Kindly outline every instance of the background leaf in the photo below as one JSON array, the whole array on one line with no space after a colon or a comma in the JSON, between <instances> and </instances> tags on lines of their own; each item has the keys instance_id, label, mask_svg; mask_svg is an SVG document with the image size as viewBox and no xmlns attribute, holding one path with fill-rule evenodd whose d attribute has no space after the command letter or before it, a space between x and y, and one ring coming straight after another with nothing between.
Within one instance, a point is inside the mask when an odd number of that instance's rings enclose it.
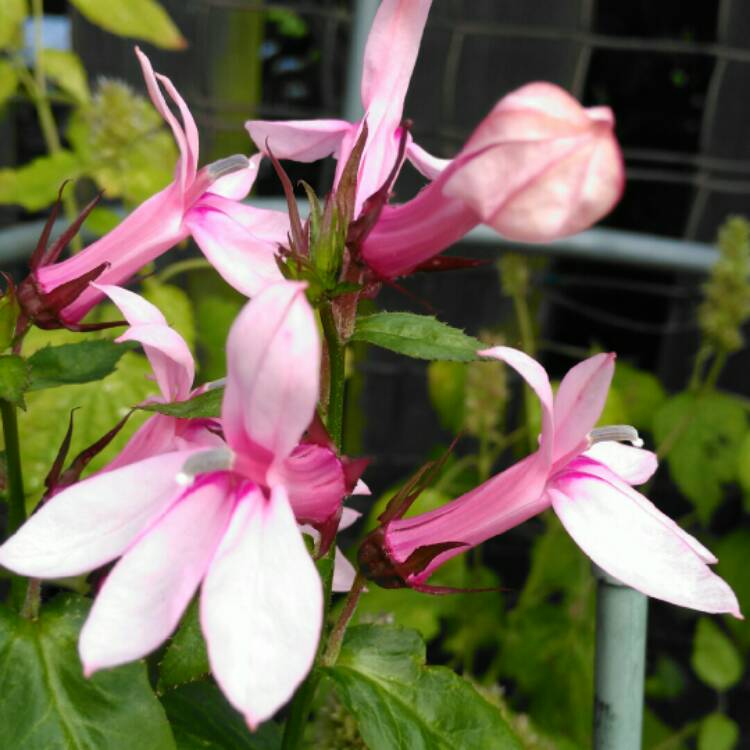
<instances>
[{"instance_id":1,"label":"background leaf","mask_svg":"<svg viewBox=\"0 0 750 750\"><path fill-rule=\"evenodd\" d=\"M0 3L0 48L4 48L10 46L20 43L21 37L21 25L27 14L27 5L26 0L3 0Z\"/></svg>"},{"instance_id":2,"label":"background leaf","mask_svg":"<svg viewBox=\"0 0 750 750\"><path fill-rule=\"evenodd\" d=\"M0 59L0 109L4 104L15 92L18 84L18 78L15 70L11 63L5 60ZM3 22L0 18L0 24Z\"/></svg>"},{"instance_id":3,"label":"background leaf","mask_svg":"<svg viewBox=\"0 0 750 750\"><path fill-rule=\"evenodd\" d=\"M671 477L686 497L692 502L702 522L707 523L722 500L722 484L736 479L739 449L748 429L744 408L734 398L726 394L713 392L700 395L689 392L684 392L667 400L654 416L654 433L659 451L665 450Z\"/></svg>"},{"instance_id":4,"label":"background leaf","mask_svg":"<svg viewBox=\"0 0 750 750\"><path fill-rule=\"evenodd\" d=\"M425 662L425 646L417 632L393 626L362 625L349 628L336 665L325 670L335 683L336 691L341 700L357 719L360 732L367 746L381 750L453 750L457 748L510 748L520 750L520 745L497 709L491 705L464 679L445 667L426 667Z\"/></svg>"},{"instance_id":5,"label":"background leaf","mask_svg":"<svg viewBox=\"0 0 750 750\"><path fill-rule=\"evenodd\" d=\"M198 597L195 597L186 611L178 628L171 640L159 665L159 689L162 690L195 681L207 675L210 670L207 651L200 626Z\"/></svg>"},{"instance_id":6,"label":"background leaf","mask_svg":"<svg viewBox=\"0 0 750 750\"><path fill-rule=\"evenodd\" d=\"M81 174L81 166L77 157L69 151L63 150L55 154L39 157L17 169L4 168L0 170L0 203L18 205L30 211L35 211L43 208L54 202L61 185L66 179L74 179Z\"/></svg>"},{"instance_id":7,"label":"background leaf","mask_svg":"<svg viewBox=\"0 0 750 750\"><path fill-rule=\"evenodd\" d=\"M128 0L124 2L103 3L99 0L70 0L71 4L77 8L89 21L114 34L146 40L159 47L170 49L184 49L187 45L186 41L161 5L155 0Z\"/></svg>"},{"instance_id":8,"label":"background leaf","mask_svg":"<svg viewBox=\"0 0 750 750\"><path fill-rule=\"evenodd\" d=\"M168 403L156 403L146 404L140 407L144 411L156 412L179 418L218 418L221 414L221 409L224 392L224 388L213 388L188 400Z\"/></svg>"},{"instance_id":9,"label":"background leaf","mask_svg":"<svg viewBox=\"0 0 750 750\"><path fill-rule=\"evenodd\" d=\"M487 347L476 339L467 335L460 330L439 321L433 317L403 312L384 312L358 318L352 340L373 344L410 357L432 360L450 360L467 362L479 359L476 351Z\"/></svg>"},{"instance_id":10,"label":"background leaf","mask_svg":"<svg viewBox=\"0 0 750 750\"><path fill-rule=\"evenodd\" d=\"M72 96L78 103L85 104L90 100L90 93L86 73L80 58L74 52L52 49L43 49L42 54L43 67L45 75L53 81L64 91Z\"/></svg>"},{"instance_id":11,"label":"background leaf","mask_svg":"<svg viewBox=\"0 0 750 750\"><path fill-rule=\"evenodd\" d=\"M165 317L169 326L175 329L185 340L193 352L194 350L196 333L194 315L191 301L187 293L175 285L162 283L156 278L152 277L144 280L142 287L142 295L160 310Z\"/></svg>"},{"instance_id":12,"label":"background leaf","mask_svg":"<svg viewBox=\"0 0 750 750\"><path fill-rule=\"evenodd\" d=\"M15 355L0 356L0 398L25 409L24 394L30 385L30 366L22 357Z\"/></svg>"},{"instance_id":13,"label":"background leaf","mask_svg":"<svg viewBox=\"0 0 750 750\"><path fill-rule=\"evenodd\" d=\"M68 750L131 750L136 747L152 750L174 750L175 744L163 709L149 685L144 662L139 662L98 673L89 679L84 678L77 650L78 634L89 604L79 596L67 595L45 605L38 620L27 620L4 608L0 612L0 747L16 750Z\"/></svg>"},{"instance_id":14,"label":"background leaf","mask_svg":"<svg viewBox=\"0 0 750 750\"><path fill-rule=\"evenodd\" d=\"M281 733L278 725L272 722L263 723L254 733L250 732L241 715L232 708L213 682L205 681L188 684L169 692L161 698L173 728L178 750L278 750L281 746Z\"/></svg>"},{"instance_id":15,"label":"background leaf","mask_svg":"<svg viewBox=\"0 0 750 750\"><path fill-rule=\"evenodd\" d=\"M717 690L726 690L736 684L742 676L744 664L735 647L727 636L713 620L703 617L699 619L693 642L693 650L691 662L694 669L703 682Z\"/></svg>"},{"instance_id":16,"label":"background leaf","mask_svg":"<svg viewBox=\"0 0 750 750\"><path fill-rule=\"evenodd\" d=\"M739 738L739 727L733 720L721 713L714 713L702 719L698 735L698 750L732 750L736 745Z\"/></svg>"}]
</instances>

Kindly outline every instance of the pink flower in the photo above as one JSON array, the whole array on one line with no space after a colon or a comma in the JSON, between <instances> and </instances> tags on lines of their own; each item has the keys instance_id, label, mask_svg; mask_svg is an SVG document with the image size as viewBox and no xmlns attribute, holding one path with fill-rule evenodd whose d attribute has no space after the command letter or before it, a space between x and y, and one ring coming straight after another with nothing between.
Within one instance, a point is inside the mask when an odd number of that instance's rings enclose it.
<instances>
[{"instance_id":1,"label":"pink flower","mask_svg":"<svg viewBox=\"0 0 750 750\"><path fill-rule=\"evenodd\" d=\"M281 212L256 209L237 202L247 195L255 179L260 157L230 156L198 170L199 145L196 125L186 104L169 79L154 73L147 57L136 47L148 91L154 105L171 128L180 151L174 181L142 204L109 233L66 261L38 269L36 278L41 291L47 293L105 264L109 266L96 278L100 284L119 284L133 276L137 271L192 234L208 259L231 286L248 295L256 293L265 283L281 278L274 259L278 243L286 239L288 220ZM94 287L90 287L62 311L63 320L76 324L101 299L102 293ZM165 88L180 112L182 124L178 122L162 95L157 79Z\"/></svg>"},{"instance_id":2,"label":"pink flower","mask_svg":"<svg viewBox=\"0 0 750 750\"><path fill-rule=\"evenodd\" d=\"M301 284L282 281L265 288L244 308L233 325L228 340L228 376L221 416L228 447L208 450L190 449L163 453L94 476L56 495L0 548L0 564L23 575L46 578L80 574L120 558L105 581L82 630L79 647L86 674L145 656L168 637L200 584L201 623L214 676L231 703L243 712L251 728L267 718L288 700L313 663L321 627L323 601L319 576L303 541L295 516L296 504L316 518L339 512L344 489L343 471L334 455L305 451L302 464L294 454L314 414L318 397L321 350L315 319ZM336 509L330 494L339 481Z\"/></svg>"},{"instance_id":3,"label":"pink flower","mask_svg":"<svg viewBox=\"0 0 750 750\"><path fill-rule=\"evenodd\" d=\"M634 429L622 426L593 429L603 408L614 369L614 354L598 354L573 367L564 378L554 399L546 372L538 363L520 351L505 347L496 347L479 353L503 361L518 371L535 391L542 404L542 429L538 451L461 497L436 510L409 518L390 520L364 544L359 558L377 559L378 549L386 556L386 573L400 575L404 584L420 588L439 565L455 555L513 527L552 506L568 533L594 562L613 577L651 597L707 612L727 612L741 618L738 602L730 587L707 566L718 561L709 551L630 486L647 481L657 466L655 454L612 441L625 440L640 442Z\"/></svg>"},{"instance_id":4,"label":"pink flower","mask_svg":"<svg viewBox=\"0 0 750 750\"><path fill-rule=\"evenodd\" d=\"M332 154L338 159L338 165L335 180L337 184L350 153L360 134L363 122L367 122L368 134L360 163L354 215L358 215L365 200L380 188L396 163L402 131L403 105L432 0L383 0L377 12L365 49L361 90L364 118L354 124L343 120L281 121L248 121L246 125L252 139L262 152L269 148L277 158L306 162L316 161ZM410 158L413 152L410 145L406 151Z\"/></svg>"},{"instance_id":5,"label":"pink flower","mask_svg":"<svg viewBox=\"0 0 750 750\"><path fill-rule=\"evenodd\" d=\"M119 342L135 341L141 344L152 368L161 396L151 400L163 403L186 400L205 389L192 389L195 367L192 355L186 342L175 330L169 327L163 315L155 306L134 292L113 285L95 285L98 290L109 297L131 326L115 340ZM104 468L108 471L162 453L194 447L220 446L224 442L211 430L210 420L194 419L180 419L156 412L134 434L117 457Z\"/></svg>"},{"instance_id":6,"label":"pink flower","mask_svg":"<svg viewBox=\"0 0 750 750\"><path fill-rule=\"evenodd\" d=\"M405 274L457 241L478 223L486 224L508 239L526 242L547 241L581 231L609 212L621 196L625 179L622 158L613 130L614 118L608 107L586 109L559 87L546 83L531 83L504 97L480 124L456 157L448 162L423 162L421 171L434 180L412 200L399 206L385 206L372 232L365 239L361 254L368 265L386 279Z\"/></svg>"}]
</instances>

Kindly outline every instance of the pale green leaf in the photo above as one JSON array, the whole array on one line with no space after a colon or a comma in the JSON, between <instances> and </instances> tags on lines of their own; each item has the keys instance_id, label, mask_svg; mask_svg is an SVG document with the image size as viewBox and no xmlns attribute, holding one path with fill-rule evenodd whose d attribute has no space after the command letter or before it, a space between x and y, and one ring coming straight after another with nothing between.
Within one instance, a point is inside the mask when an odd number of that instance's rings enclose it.
<instances>
[{"instance_id":1,"label":"pale green leaf","mask_svg":"<svg viewBox=\"0 0 750 750\"><path fill-rule=\"evenodd\" d=\"M624 423L634 425L637 429L652 432L654 416L667 397L666 393L658 378L651 373L638 369L627 363L618 361L613 378L612 385L618 394L624 414Z\"/></svg>"},{"instance_id":2,"label":"pale green leaf","mask_svg":"<svg viewBox=\"0 0 750 750\"><path fill-rule=\"evenodd\" d=\"M18 84L18 79L17 74L14 68L8 61L0 59L0 109L4 104L15 92Z\"/></svg>"},{"instance_id":3,"label":"pale green leaf","mask_svg":"<svg viewBox=\"0 0 750 750\"><path fill-rule=\"evenodd\" d=\"M744 665L742 659L733 643L714 621L703 616L698 622L693 643L693 649L691 661L693 669L703 682L717 690L723 691L730 688L738 682L742 675Z\"/></svg>"},{"instance_id":4,"label":"pale green leaf","mask_svg":"<svg viewBox=\"0 0 750 750\"><path fill-rule=\"evenodd\" d=\"M88 103L90 95L86 73L80 58L74 52L52 49L44 49L42 53L43 68L45 75L53 81L64 91L69 94L80 104Z\"/></svg>"},{"instance_id":5,"label":"pale green leaf","mask_svg":"<svg viewBox=\"0 0 750 750\"><path fill-rule=\"evenodd\" d=\"M713 713L701 720L698 736L698 750L733 750L736 746L739 739L740 732L738 724L723 713Z\"/></svg>"},{"instance_id":6,"label":"pale green leaf","mask_svg":"<svg viewBox=\"0 0 750 750\"><path fill-rule=\"evenodd\" d=\"M89 21L112 33L122 36L146 40L159 47L170 49L182 49L187 46L187 42L162 6L155 0L132 0L113 2L102 2L102 0L70 0L71 4L77 8Z\"/></svg>"},{"instance_id":7,"label":"pale green leaf","mask_svg":"<svg viewBox=\"0 0 750 750\"><path fill-rule=\"evenodd\" d=\"M159 665L159 690L163 690L198 680L209 673L210 668L206 646L200 626L199 607L199 599L195 597L185 612L178 628L173 636Z\"/></svg>"},{"instance_id":8,"label":"pale green leaf","mask_svg":"<svg viewBox=\"0 0 750 750\"><path fill-rule=\"evenodd\" d=\"M111 209L101 206L96 206L89 215L84 225L86 230L99 237L103 236L112 230L119 224L123 217L120 213Z\"/></svg>"},{"instance_id":9,"label":"pale green leaf","mask_svg":"<svg viewBox=\"0 0 750 750\"><path fill-rule=\"evenodd\" d=\"M88 679L84 677L77 649L78 634L89 607L85 599L69 594L44 605L38 620L24 619L4 608L0 611L0 747L15 750L132 750L136 747L152 750L175 750L175 743L163 709L150 687L144 663L138 662L111 670L105 670Z\"/></svg>"},{"instance_id":10,"label":"pale green leaf","mask_svg":"<svg viewBox=\"0 0 750 750\"><path fill-rule=\"evenodd\" d=\"M503 718L500 710L486 701L466 680L445 667L428 667L425 663L425 645L415 631L392 626L361 625L348 628L340 655L335 665L324 670L332 678L339 698L356 719L366 746L380 750L452 750L456 748L488 748L520 750L520 744Z\"/></svg>"},{"instance_id":11,"label":"pale green leaf","mask_svg":"<svg viewBox=\"0 0 750 750\"><path fill-rule=\"evenodd\" d=\"M167 403L153 403L145 404L139 408L145 411L157 412L178 418L216 418L220 416L224 392L224 388L213 388L205 392L186 400Z\"/></svg>"},{"instance_id":12,"label":"pale green leaf","mask_svg":"<svg viewBox=\"0 0 750 750\"><path fill-rule=\"evenodd\" d=\"M472 361L479 359L477 351L486 347L476 339L467 335L462 331L439 321L435 317L403 312L383 312L358 318L352 340L373 344L410 357L432 360Z\"/></svg>"},{"instance_id":13,"label":"pale green leaf","mask_svg":"<svg viewBox=\"0 0 750 750\"><path fill-rule=\"evenodd\" d=\"M24 395L30 384L30 366L21 356L11 354L0 356L0 399L4 400L25 409Z\"/></svg>"},{"instance_id":14,"label":"pale green leaf","mask_svg":"<svg viewBox=\"0 0 750 750\"><path fill-rule=\"evenodd\" d=\"M15 169L0 169L0 203L19 205L30 211L36 211L53 203L63 182L68 179L74 179L80 174L81 166L77 158L73 153L64 150L55 154L38 158L27 164Z\"/></svg>"},{"instance_id":15,"label":"pale green leaf","mask_svg":"<svg viewBox=\"0 0 750 750\"><path fill-rule=\"evenodd\" d=\"M738 528L721 538L716 546L715 552L719 560L716 571L733 589L737 597L741 611L747 615L750 610L750 577L747 573L750 569L750 529L744 528ZM750 621L733 618L727 618L725 622L734 635L737 643L746 651L750 651Z\"/></svg>"},{"instance_id":16,"label":"pale green leaf","mask_svg":"<svg viewBox=\"0 0 750 750\"><path fill-rule=\"evenodd\" d=\"M466 368L463 363L447 361L437 361L429 363L427 371L429 397L442 426L454 433L460 431L464 420L464 405L466 374Z\"/></svg>"},{"instance_id":17,"label":"pale green leaf","mask_svg":"<svg viewBox=\"0 0 750 750\"><path fill-rule=\"evenodd\" d=\"M0 49L12 46L19 46L22 40L21 25L28 13L27 4L26 0L0 0Z\"/></svg>"},{"instance_id":18,"label":"pale green leaf","mask_svg":"<svg viewBox=\"0 0 750 750\"><path fill-rule=\"evenodd\" d=\"M701 520L706 524L722 500L722 485L736 479L739 450L748 428L746 414L740 403L730 395L713 392L701 395L685 392L668 399L656 413L653 424L657 448L666 454L670 475L684 495L693 503Z\"/></svg>"}]
</instances>

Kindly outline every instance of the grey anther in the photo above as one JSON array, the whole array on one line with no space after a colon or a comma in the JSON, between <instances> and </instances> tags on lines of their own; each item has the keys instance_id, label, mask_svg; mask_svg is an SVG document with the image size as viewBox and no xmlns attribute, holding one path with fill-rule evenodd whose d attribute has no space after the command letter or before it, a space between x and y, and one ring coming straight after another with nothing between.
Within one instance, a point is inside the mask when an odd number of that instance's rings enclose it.
<instances>
[{"instance_id":1,"label":"grey anther","mask_svg":"<svg viewBox=\"0 0 750 750\"><path fill-rule=\"evenodd\" d=\"M639 448L643 446L643 441L639 436L638 432L633 426L627 425L610 425L592 429L588 436L590 446L600 442L611 441L621 441L628 442L635 447Z\"/></svg>"}]
</instances>

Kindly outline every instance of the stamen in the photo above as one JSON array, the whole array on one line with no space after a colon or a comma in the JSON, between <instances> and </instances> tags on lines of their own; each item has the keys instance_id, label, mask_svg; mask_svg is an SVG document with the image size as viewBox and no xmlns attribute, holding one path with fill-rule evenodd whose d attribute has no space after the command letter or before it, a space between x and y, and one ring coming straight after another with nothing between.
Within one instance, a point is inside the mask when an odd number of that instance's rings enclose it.
<instances>
[{"instance_id":1,"label":"stamen","mask_svg":"<svg viewBox=\"0 0 750 750\"><path fill-rule=\"evenodd\" d=\"M191 485L197 475L214 471L226 470L231 468L234 456L232 452L229 448L223 447L215 449L203 451L190 456L183 465L181 472L177 475L176 479L177 483L186 486Z\"/></svg>"},{"instance_id":2,"label":"stamen","mask_svg":"<svg viewBox=\"0 0 750 750\"><path fill-rule=\"evenodd\" d=\"M209 381L206 385L206 390L214 390L220 388L226 387L227 378L225 377L213 381Z\"/></svg>"},{"instance_id":3,"label":"stamen","mask_svg":"<svg viewBox=\"0 0 750 750\"><path fill-rule=\"evenodd\" d=\"M635 447L641 448L644 444L637 431L633 426L627 425L611 425L592 429L588 436L589 446L593 445L600 442L611 441L622 441L629 442Z\"/></svg>"},{"instance_id":4,"label":"stamen","mask_svg":"<svg viewBox=\"0 0 750 750\"><path fill-rule=\"evenodd\" d=\"M243 154L236 154L217 160L206 166L206 172L212 182L217 180L229 174L245 169L249 166L249 160Z\"/></svg>"}]
</instances>

